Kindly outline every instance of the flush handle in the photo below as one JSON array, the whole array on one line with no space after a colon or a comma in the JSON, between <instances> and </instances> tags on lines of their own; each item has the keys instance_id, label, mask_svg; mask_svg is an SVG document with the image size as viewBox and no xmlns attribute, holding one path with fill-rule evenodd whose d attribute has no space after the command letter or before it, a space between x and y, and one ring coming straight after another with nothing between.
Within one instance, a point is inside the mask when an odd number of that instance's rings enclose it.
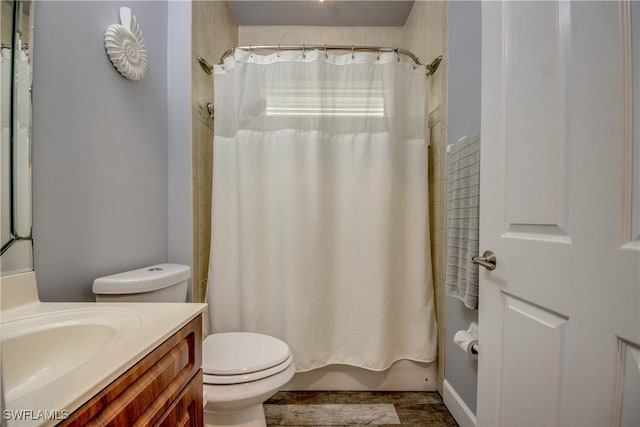
<instances>
[{"instance_id":1,"label":"flush handle","mask_svg":"<svg viewBox=\"0 0 640 427\"><path fill-rule=\"evenodd\" d=\"M483 256L476 256L472 258L471 263L479 265L490 271L496 270L497 263L497 259L493 251L488 250L483 253Z\"/></svg>"}]
</instances>

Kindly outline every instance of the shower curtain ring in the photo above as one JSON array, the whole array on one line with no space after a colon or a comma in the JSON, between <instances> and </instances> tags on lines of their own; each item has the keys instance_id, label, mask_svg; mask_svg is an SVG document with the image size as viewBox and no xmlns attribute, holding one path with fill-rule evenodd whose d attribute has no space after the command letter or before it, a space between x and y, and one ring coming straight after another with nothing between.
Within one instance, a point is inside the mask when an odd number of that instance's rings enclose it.
<instances>
[{"instance_id":1,"label":"shower curtain ring","mask_svg":"<svg viewBox=\"0 0 640 427\"><path fill-rule=\"evenodd\" d=\"M382 47L378 47L378 51L377 60L378 61L380 60L382 51Z\"/></svg>"},{"instance_id":2,"label":"shower curtain ring","mask_svg":"<svg viewBox=\"0 0 640 427\"><path fill-rule=\"evenodd\" d=\"M253 55L252 46L249 46L250 58L253 58Z\"/></svg>"},{"instance_id":3,"label":"shower curtain ring","mask_svg":"<svg viewBox=\"0 0 640 427\"><path fill-rule=\"evenodd\" d=\"M324 51L325 49L325 59L328 59L327 49L327 45L325 44L324 48L325 47Z\"/></svg>"},{"instance_id":4,"label":"shower curtain ring","mask_svg":"<svg viewBox=\"0 0 640 427\"><path fill-rule=\"evenodd\" d=\"M355 50L353 43L352 46L352 60L355 59L354 49Z\"/></svg>"},{"instance_id":5,"label":"shower curtain ring","mask_svg":"<svg viewBox=\"0 0 640 427\"><path fill-rule=\"evenodd\" d=\"M395 50L397 57L397 62L400 62L401 61L399 52L399 48L396 48Z\"/></svg>"},{"instance_id":6,"label":"shower curtain ring","mask_svg":"<svg viewBox=\"0 0 640 427\"><path fill-rule=\"evenodd\" d=\"M302 54L303 58L306 58L306 54L305 50L306 48L304 43L303 42L302 49Z\"/></svg>"},{"instance_id":7,"label":"shower curtain ring","mask_svg":"<svg viewBox=\"0 0 640 427\"><path fill-rule=\"evenodd\" d=\"M280 44L278 44L277 47L277 56L279 59L280 55Z\"/></svg>"}]
</instances>

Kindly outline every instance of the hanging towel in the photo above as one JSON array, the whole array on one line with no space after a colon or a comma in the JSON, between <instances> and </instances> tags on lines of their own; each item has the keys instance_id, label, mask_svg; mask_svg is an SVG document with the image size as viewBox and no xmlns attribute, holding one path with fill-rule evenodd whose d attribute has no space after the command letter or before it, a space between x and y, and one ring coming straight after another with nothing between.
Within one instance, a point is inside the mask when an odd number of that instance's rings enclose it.
<instances>
[{"instance_id":1,"label":"hanging towel","mask_svg":"<svg viewBox=\"0 0 640 427\"><path fill-rule=\"evenodd\" d=\"M478 309L478 266L471 263L471 258L478 255L479 247L479 199L480 177L480 136L472 138L466 137L449 147L447 158L447 267L446 272L447 294L463 301L466 307L473 309Z\"/></svg>"}]
</instances>

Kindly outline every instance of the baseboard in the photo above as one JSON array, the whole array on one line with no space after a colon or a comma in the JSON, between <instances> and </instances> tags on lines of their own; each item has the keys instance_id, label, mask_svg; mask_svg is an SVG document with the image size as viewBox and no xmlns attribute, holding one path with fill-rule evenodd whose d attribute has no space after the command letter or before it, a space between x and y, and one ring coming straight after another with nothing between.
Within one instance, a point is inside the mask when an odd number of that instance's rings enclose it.
<instances>
[{"instance_id":1,"label":"baseboard","mask_svg":"<svg viewBox=\"0 0 640 427\"><path fill-rule=\"evenodd\" d=\"M477 423L476 416L469 408L447 380L445 378L443 386L443 399L444 403L460 427L475 427Z\"/></svg>"},{"instance_id":2,"label":"baseboard","mask_svg":"<svg viewBox=\"0 0 640 427\"><path fill-rule=\"evenodd\" d=\"M332 365L306 372L296 374L289 383L280 390L295 391L309 391L328 390L339 391L432 391L436 391L437 366L436 362L424 363L402 360L393 364L391 368L384 371L373 371L346 365Z\"/></svg>"}]
</instances>

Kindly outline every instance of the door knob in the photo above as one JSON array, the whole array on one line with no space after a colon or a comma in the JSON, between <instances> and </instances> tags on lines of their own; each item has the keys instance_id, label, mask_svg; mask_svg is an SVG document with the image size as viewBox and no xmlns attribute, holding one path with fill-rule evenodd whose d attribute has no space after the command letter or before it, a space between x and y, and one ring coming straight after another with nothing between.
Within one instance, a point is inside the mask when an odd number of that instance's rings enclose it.
<instances>
[{"instance_id":1,"label":"door knob","mask_svg":"<svg viewBox=\"0 0 640 427\"><path fill-rule=\"evenodd\" d=\"M497 263L497 259L494 253L489 250L485 250L482 256L476 256L471 259L471 263L479 265L490 271L496 270Z\"/></svg>"}]
</instances>

